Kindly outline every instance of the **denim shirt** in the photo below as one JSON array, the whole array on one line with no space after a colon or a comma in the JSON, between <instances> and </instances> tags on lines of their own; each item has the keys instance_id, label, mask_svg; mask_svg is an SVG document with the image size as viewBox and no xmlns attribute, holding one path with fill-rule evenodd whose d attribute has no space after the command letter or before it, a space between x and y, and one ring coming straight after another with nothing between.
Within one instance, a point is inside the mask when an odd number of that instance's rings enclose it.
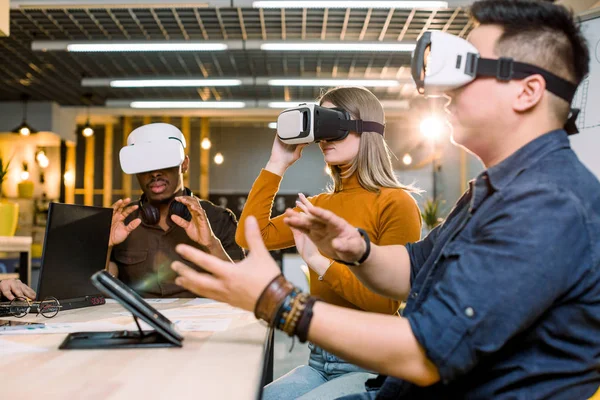
<instances>
[{"instance_id":1,"label":"denim shirt","mask_svg":"<svg viewBox=\"0 0 600 400\"><path fill-rule=\"evenodd\" d=\"M600 382L600 184L595 176L585 168L571 149L567 134L561 129L546 134L527 144L501 163L480 174L457 203L445 222L421 241L407 246L411 261L411 290L404 313L416 338L438 370L442 380L431 386L422 388L388 376L376 399L587 399L596 391Z\"/></svg>"}]
</instances>

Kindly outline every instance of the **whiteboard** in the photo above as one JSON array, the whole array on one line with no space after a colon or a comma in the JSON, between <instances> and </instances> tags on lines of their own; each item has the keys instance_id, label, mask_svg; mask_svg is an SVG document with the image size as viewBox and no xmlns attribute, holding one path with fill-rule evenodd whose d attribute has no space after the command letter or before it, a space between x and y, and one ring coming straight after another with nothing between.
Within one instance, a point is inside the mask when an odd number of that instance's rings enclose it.
<instances>
[{"instance_id":1,"label":"whiteboard","mask_svg":"<svg viewBox=\"0 0 600 400\"><path fill-rule=\"evenodd\" d=\"M582 31L588 43L590 54L590 71L588 76L579 86L572 103L573 107L581 109L577 122L580 133L571 136L571 145L582 162L600 179L600 10L595 10L582 16Z\"/></svg>"}]
</instances>

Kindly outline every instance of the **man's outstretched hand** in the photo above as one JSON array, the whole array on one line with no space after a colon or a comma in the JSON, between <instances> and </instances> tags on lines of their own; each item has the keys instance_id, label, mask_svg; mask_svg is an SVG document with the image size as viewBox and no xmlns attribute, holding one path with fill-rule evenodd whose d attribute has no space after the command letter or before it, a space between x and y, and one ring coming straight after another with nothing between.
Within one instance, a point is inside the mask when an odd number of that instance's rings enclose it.
<instances>
[{"instance_id":1,"label":"man's outstretched hand","mask_svg":"<svg viewBox=\"0 0 600 400\"><path fill-rule=\"evenodd\" d=\"M245 233L250 252L248 257L236 264L225 261L193 247L181 244L176 247L176 251L184 258L192 262L207 271L208 273L198 272L178 261L172 262L172 269L179 274L175 283L199 295L230 304L249 311L253 310L260 295L270 282L281 272L277 264L270 255L263 242L257 221L254 217L248 217L245 222Z\"/></svg>"}]
</instances>

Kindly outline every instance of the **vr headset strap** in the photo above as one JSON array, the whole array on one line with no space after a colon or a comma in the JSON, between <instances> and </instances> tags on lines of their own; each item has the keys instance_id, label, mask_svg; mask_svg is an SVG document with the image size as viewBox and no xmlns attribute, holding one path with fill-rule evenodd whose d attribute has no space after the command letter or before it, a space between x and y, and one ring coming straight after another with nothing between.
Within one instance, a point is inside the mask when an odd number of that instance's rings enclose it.
<instances>
[{"instance_id":1,"label":"vr headset strap","mask_svg":"<svg viewBox=\"0 0 600 400\"><path fill-rule=\"evenodd\" d=\"M566 101L570 103L576 91L577 86L568 81L549 72L543 69L533 65L514 61L510 58L489 59L479 58L477 62L476 73L477 76L488 76L495 77L499 80L503 80L507 81L513 79L521 79L536 74L542 75L546 81L548 90Z\"/></svg>"},{"instance_id":2,"label":"vr headset strap","mask_svg":"<svg viewBox=\"0 0 600 400\"><path fill-rule=\"evenodd\" d=\"M352 120L340 120L340 126L343 130L356 132L360 134L364 132L375 132L384 135L385 126L376 122L372 121Z\"/></svg>"},{"instance_id":3,"label":"vr headset strap","mask_svg":"<svg viewBox=\"0 0 600 400\"><path fill-rule=\"evenodd\" d=\"M499 80L507 81L513 79L521 79L535 74L539 74L545 79L547 90L571 104L578 86L543 69L533 65L525 63L517 62L510 58L489 59L474 57L476 60L474 67L475 76L483 76L494 77ZM578 109L571 109L570 115L564 126L565 130L569 135L579 133L575 123L580 110Z\"/></svg>"}]
</instances>

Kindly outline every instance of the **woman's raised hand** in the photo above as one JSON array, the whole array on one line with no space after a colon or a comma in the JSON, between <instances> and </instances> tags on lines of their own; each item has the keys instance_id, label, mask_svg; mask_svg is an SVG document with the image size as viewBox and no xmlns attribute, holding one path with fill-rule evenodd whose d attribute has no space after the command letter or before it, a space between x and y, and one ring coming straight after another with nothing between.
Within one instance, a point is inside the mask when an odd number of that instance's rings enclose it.
<instances>
[{"instance_id":1,"label":"woman's raised hand","mask_svg":"<svg viewBox=\"0 0 600 400\"><path fill-rule=\"evenodd\" d=\"M265 168L267 170L278 175L283 176L286 170L300 158L302 154L302 151L306 144L294 145L290 145L283 143L276 134L273 145L270 159Z\"/></svg>"}]
</instances>

